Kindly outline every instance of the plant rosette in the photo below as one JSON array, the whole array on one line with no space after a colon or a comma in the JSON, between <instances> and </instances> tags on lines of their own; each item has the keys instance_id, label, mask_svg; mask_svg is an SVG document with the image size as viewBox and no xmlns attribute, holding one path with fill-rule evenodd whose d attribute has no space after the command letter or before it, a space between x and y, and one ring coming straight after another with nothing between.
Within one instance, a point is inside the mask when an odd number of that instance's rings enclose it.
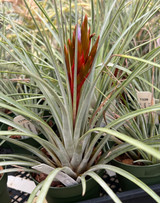
<instances>
[{"instance_id":1,"label":"plant rosette","mask_svg":"<svg viewBox=\"0 0 160 203\"><path fill-rule=\"evenodd\" d=\"M160 6L157 2L148 10L145 0L143 0L138 10L136 4L128 4L124 1L104 1L104 4L98 3L96 10L93 1L91 1L92 13L89 23L91 28L88 28L88 20L87 15L79 15L78 8L78 1L69 4L71 12L66 16L64 15L61 1L56 1L52 4L57 25L53 25L53 19L48 16L48 11L41 7L41 2L34 0L43 15L37 12L42 21L41 26L37 23L26 0L24 0L26 6L38 30L37 35L31 34L31 37L25 38L25 32L28 37L29 32L23 27L22 31L7 14L3 20L12 26L11 32L16 34L17 43L16 45L5 36L5 33L0 33L1 39L0 44L4 50L11 56L12 63L17 64L23 69L22 74L27 75L36 85L39 89L47 107L51 112L57 127L58 133L53 130L49 125L30 108L0 91L0 106L4 107L23 116L37 125L47 140L41 138L27 129L4 118L0 117L0 121L9 124L16 129L15 135L27 136L33 138L40 143L41 146L45 148L49 156L47 156L40 150L28 144L22 145L38 158L36 159L28 156L14 155L6 155L7 159L10 159L9 164L24 166L25 170L31 171L30 169L40 164L44 164L52 168L45 180L38 184L36 188L28 199L28 203L32 203L35 196L40 189L37 202L43 202L52 182L60 171L74 180L80 179L82 184L82 193L84 196L86 189L86 177L90 176L108 193L115 202L120 203L120 199L95 171L98 171L102 169L114 171L134 182L148 193L151 197L160 202L160 197L144 184L132 175L121 169L107 164L113 155L107 154L102 151L109 138L113 136L135 147L138 147L158 159L160 159L160 154L157 150L138 140L129 137L123 133L117 132L114 128L114 122L111 122L102 128L98 128L103 118L103 112L107 111L110 105L129 85L131 81L136 79L146 66L153 65L160 68L160 64L151 62L159 50L156 49L142 58L138 58L126 55L118 54L123 53L129 49L135 34L135 30L141 29L156 12ZM114 71L117 66L127 73L126 77L124 81L114 78ZM4 140L16 143L20 146L20 142L7 137L13 133L10 131L0 131L1 136ZM145 110L132 112L130 115L126 114L122 116L121 120L127 120L129 116L134 117L137 112L142 114L146 111L151 111L149 107ZM119 23L123 16L128 16L128 12L131 18L123 20L125 21L122 31ZM128 57L131 61L128 68L122 67L124 59ZM48 36L52 36L57 41L58 49L54 49L52 45L52 39ZM159 110L160 106L152 106L152 111ZM99 15L103 10L104 5L108 8L104 10L104 16ZM33 49L26 48L26 41ZM96 102L92 103L93 96L96 96ZM76 24L72 33L72 23ZM97 36L93 33L95 29L98 31ZM77 26L80 21L82 26ZM115 33L115 28L120 29ZM142 9L143 12L138 13ZM93 24L97 22L96 26Z\"/></svg>"}]
</instances>

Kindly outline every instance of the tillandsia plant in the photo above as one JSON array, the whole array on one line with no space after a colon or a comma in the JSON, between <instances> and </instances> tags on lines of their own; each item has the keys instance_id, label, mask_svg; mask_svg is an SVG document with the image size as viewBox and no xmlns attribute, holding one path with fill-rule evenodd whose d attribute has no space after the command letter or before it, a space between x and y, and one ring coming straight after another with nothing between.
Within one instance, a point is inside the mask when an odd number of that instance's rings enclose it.
<instances>
[{"instance_id":1,"label":"tillandsia plant","mask_svg":"<svg viewBox=\"0 0 160 203\"><path fill-rule=\"evenodd\" d=\"M155 67L151 66L147 66L143 71L138 77L136 81L135 79L129 86L128 89L125 93L123 100L116 101L116 106L115 111L111 113L106 115L106 121L109 123L114 120L121 117L122 115L127 114L135 110L139 110L143 109L147 107L152 107L154 105L159 103L159 92L160 94L159 87L159 70ZM159 111L155 112L146 113L142 115L138 115L130 120L117 126L115 124L114 128L118 131L136 139L140 140L154 146L156 149L156 143L159 144L160 131L159 124L160 122ZM143 151L139 150L133 150L129 152L128 151L126 157L130 158L132 164L151 165L159 163L159 160L155 158L149 154ZM124 144L121 140L116 140L117 144L121 144L121 148Z\"/></svg>"},{"instance_id":2,"label":"tillandsia plant","mask_svg":"<svg viewBox=\"0 0 160 203\"><path fill-rule=\"evenodd\" d=\"M159 87L159 68L148 64L138 76L135 80L132 81L126 90L121 96L121 99L116 101L115 105L114 110L105 116L106 120L105 119L106 123L110 123L110 122L119 118L123 115L139 109L139 110L159 103L159 96L160 92ZM153 145L159 142L160 129L159 126L160 119L159 115L159 111L156 112L146 113L142 115L139 115L132 119L124 123L122 121L121 125L115 126L113 127L119 131L119 132L127 134L129 136L147 143ZM155 24L154 29L151 29L149 22L144 28L140 30L135 39L135 42L138 46L138 49L131 49L136 51L136 55L143 56L146 51L145 56L150 59L151 55L152 46L159 51L159 34L157 37L157 30L159 25ZM159 163L159 161L149 154L144 152L140 150L132 150L131 152L127 152L126 157L130 158L130 163L135 164L147 165L151 165ZM143 34L145 33L145 38L146 36L150 38L149 43L142 42L141 46L138 45L140 43L140 38L144 40ZM156 54L152 59L155 62L159 63L159 54L157 58ZM119 140L116 140L117 144L121 144L121 147L126 144ZM128 67L131 62L133 61L126 59L128 61L127 63ZM155 18L159 15L159 12L153 20L150 21L154 23ZM119 67L120 69L123 67Z\"/></svg>"},{"instance_id":3,"label":"tillandsia plant","mask_svg":"<svg viewBox=\"0 0 160 203\"><path fill-rule=\"evenodd\" d=\"M21 170L30 171L38 174L38 170L31 168L43 163L53 169L44 182L39 184L27 202L32 202L37 190L42 187L42 189L37 202L43 202L44 198L47 193L51 183L60 170L69 176L75 181L81 180L84 194L86 189L86 180L89 175L97 181L112 198L116 202L121 202L110 188L96 172L102 169L108 169L118 173L126 177L135 183L151 195L156 201L160 201L160 198L146 185L132 175L121 169L107 163L117 156L117 152L113 154L109 154L102 149L110 137L117 138L129 143L126 148L122 150L119 148L118 153L122 153L130 147L138 148L154 156L155 158L160 159L160 155L159 151L146 144L117 131L114 126L143 113L155 111L160 109L160 104L127 114L101 128L98 126L103 117L103 112L108 110L113 101L137 76L144 68L148 64L160 67L159 64L152 62L153 57L160 53L159 49L153 49L149 55L143 57L143 59L121 54L130 42L129 40L122 46L121 42L125 39L131 39L135 32L136 24L140 28L155 14L160 7L159 1L147 10L145 5L146 1L142 1L141 7L137 9L138 0L136 3L116 0L103 3L98 2L95 10L93 1L91 1L91 18L83 17L83 11L81 17L82 21L78 22L78 14L77 1L75 1L75 17L73 21L72 11L66 18L62 8L61 0L58 5L56 0L53 6L56 14L57 24L57 29L50 18L38 1L34 0L43 16L35 11L37 15L43 23L38 23L26 1L24 0L25 5L33 20L38 34L34 44L34 52L29 52L28 48L24 42L24 33L28 33L28 31L19 29L19 25L8 16L0 15L3 20L9 22L13 28L10 31L16 34L17 41L16 45L5 36L5 33L0 33L0 47L11 56L10 60L21 67L20 73L30 78L39 89L45 101L46 108L50 111L57 126L57 131L53 130L47 123L30 108L19 101L15 98L11 97L0 90L0 106L25 117L28 120L34 124L35 128L44 135L45 139L43 139L29 130L15 123L4 114L0 117L0 121L8 125L13 127L13 131L0 131L0 138L29 150L34 156L13 154L7 155L0 155L0 159L6 159L0 163L1 166L8 165L12 167L1 172L19 171L19 167L15 168L12 165L22 166ZM122 34L115 32L114 21L117 26L121 17L123 19L122 10L133 10L129 17L133 22L122 30ZM16 140L10 138L11 135L24 135L30 137L38 142L43 149L42 150ZM120 83L114 76L114 72L117 67L127 73L125 80ZM127 57L135 61L133 66L127 68L119 66L125 57ZM57 42L57 48L51 44L53 43L45 30L46 26ZM32 95L28 94L28 99L33 100L39 97L33 93ZM99 99L92 103L95 92L99 94ZM105 73L106 68L110 67L109 74ZM32 46L32 41L27 37L28 43ZM110 50L107 54L105 50L106 45ZM71 1L69 1L69 9L72 10ZM104 16L100 16L101 11L105 12ZM73 22L75 22L74 31L72 30ZM44 107L39 103L39 108ZM98 19L102 18L102 24ZM9 71L11 75L15 71ZM6 65L10 63L5 60ZM97 33L94 22L97 26Z\"/></svg>"}]
</instances>

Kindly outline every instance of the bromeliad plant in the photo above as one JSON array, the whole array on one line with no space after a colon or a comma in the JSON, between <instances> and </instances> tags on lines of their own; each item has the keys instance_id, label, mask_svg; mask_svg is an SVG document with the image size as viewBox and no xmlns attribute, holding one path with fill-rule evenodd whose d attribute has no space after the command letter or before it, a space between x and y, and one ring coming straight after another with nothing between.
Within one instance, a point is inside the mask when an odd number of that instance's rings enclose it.
<instances>
[{"instance_id":1,"label":"bromeliad plant","mask_svg":"<svg viewBox=\"0 0 160 203\"><path fill-rule=\"evenodd\" d=\"M116 101L116 107L114 108L114 112L107 113L106 117L106 121L109 123L115 121L114 129L117 129L117 131L125 134L138 140L140 140L154 146L156 149L156 143L159 144L160 130L159 125L160 121L159 112L154 112L146 113L142 115L138 115L124 123L122 122L116 126L116 120L121 118L124 114L130 113L134 110L142 110L142 109L150 106L151 109L154 104L159 104L159 96L160 92L159 87L159 68L150 64L148 64L140 73L136 79L131 82L122 96L121 99ZM159 44L158 42L159 36L152 38L157 33L153 31L158 29L157 25L155 25L153 30L149 29L149 27L141 30L139 33L141 33L145 30L150 36L150 42L144 50L143 46L143 42L136 51L136 55L145 54L141 51L149 52L144 56L151 59L155 62L159 63L159 57L152 56L150 51L152 46L156 48L158 52L159 48ZM149 154L141 150L132 150L125 155L130 159L131 163L135 164L138 163L144 165L151 165L159 163L159 161ZM125 147L125 143L119 140L116 140L117 144L121 144L121 148ZM127 59L129 64L133 61ZM131 72L128 69L128 74ZM114 149L112 148L111 150L116 150L116 148ZM123 67L119 67L120 69ZM154 21L155 19L151 20Z\"/></svg>"},{"instance_id":2,"label":"bromeliad plant","mask_svg":"<svg viewBox=\"0 0 160 203\"><path fill-rule=\"evenodd\" d=\"M115 110L116 111L106 115L108 123L115 121L120 118L122 115L131 113L134 110L138 110L140 111L146 107L152 107L155 103L159 104L159 92L160 94L159 87L159 69L148 65L138 77L136 81L135 79L129 86L125 96L122 100L117 101ZM122 122L116 126L116 123L114 127L119 132L124 133L130 137L140 140L153 146L159 150L159 149L155 144L159 145L160 131L159 125L160 123L159 111L155 112L146 113L142 115L137 115L133 118L125 122L126 123ZM138 163L144 165L151 165L159 163L159 160L152 156L146 152L136 149L138 150L134 150L127 152L128 159L129 157L132 164ZM122 141L116 140L117 144L121 144L121 149L125 145Z\"/></svg>"},{"instance_id":3,"label":"bromeliad plant","mask_svg":"<svg viewBox=\"0 0 160 203\"><path fill-rule=\"evenodd\" d=\"M26 1L24 1L27 8L34 22L39 34L35 42L35 53L29 52L24 43L23 44L25 28L21 32L18 26L11 18L2 16L5 21L9 22L12 26L12 32L16 34L17 40L17 44L12 43L4 34L0 33L1 40L0 45L6 52L11 55L11 59L22 68L21 73L27 76L34 81L35 85L40 89L41 93L45 99L46 108L51 112L57 127L57 131L55 131L40 117L30 108L26 106L19 101L0 91L0 106L23 116L34 124L38 131L44 135L45 139L40 138L39 136L8 119L4 113L0 118L0 121L14 128L14 131L0 131L0 138L20 146L28 150L34 154L34 158L27 155L23 156L14 154L10 155L0 155L0 158L8 160L0 163L0 165L19 165L23 166L23 170L38 172L30 167L43 163L55 169L49 175L44 183L42 191L39 196L38 201L42 202L54 177L61 170L75 180L80 179L83 187L83 194L85 193L86 181L86 176L90 176L95 179L114 200L116 202L121 202L109 187L95 172L101 169L108 169L118 173L126 177L141 187L153 197L156 201L160 201L160 198L147 186L128 173L116 167L109 165L108 161L116 157L117 153L113 154L107 154L103 149L106 142L111 136L116 137L128 143L132 146L139 148L149 153L160 160L160 153L146 144L125 135L114 130L115 121L102 128L98 128L99 124L103 117L104 110L107 110L112 102L143 69L145 65L150 63L154 55L159 54L159 50L153 50L149 59L147 56L142 59L136 58L136 66L132 68L127 76L126 80L117 84L116 78L112 78L109 74L105 74L106 66L111 67L110 72L114 76L114 71L119 61L119 56L122 60L124 56L114 55L116 50L124 50L119 48L120 43L127 34L132 36L135 31L136 23L140 22L139 26L143 26L156 12L160 6L158 3L144 13L134 5L125 3L125 1L107 1L110 7L106 6L106 13L102 18L103 22L99 36L93 41L94 34L88 28L88 23L87 16L83 17L84 19L80 28L78 24L77 0L75 3L75 28L72 36L72 22L71 14L66 18L60 6L60 13L58 12L56 0L54 2L56 16L58 29L56 29L46 11L41 7L39 3L35 0L35 2L44 16L43 18L37 11L38 17L42 20L42 24L37 23ZM134 17L132 22L128 27L124 29L121 35L117 38L117 32L114 32L114 20L117 26L123 9L129 9L133 10L134 6ZM48 156L42 151L20 141L11 139L10 135L24 135L32 138L38 142L47 152ZM160 104L143 110L124 115L117 123L133 117L137 114L159 110ZM112 48L110 44L108 45L111 49L108 54L103 54L108 36L116 40ZM45 30L46 26L58 43L57 49L53 48L48 36ZM101 94L100 99L92 105L92 100L96 90ZM95 13L93 0L91 1L92 9L92 22L91 30L94 30L94 19ZM97 5L97 25L99 22L99 12L103 7L98 8L100 1ZM19 170L19 168L12 168L2 171L7 172ZM28 94L30 100L38 98L36 94L32 96ZM31 202L36 193L35 190L28 202ZM102 84L105 86L100 86L99 78L103 78ZM106 83L110 88L106 92ZM145 1L143 1L142 9L144 10ZM127 68L122 69L128 73ZM112 22L109 21L113 15ZM160 67L155 62L155 66ZM117 152L121 154L121 149ZM70 11L71 9L71 0L70 2ZM28 40L31 45L32 41ZM70 18L70 22L66 21ZM117 8L116 12L114 6ZM69 38L73 40L66 40Z\"/></svg>"}]
</instances>

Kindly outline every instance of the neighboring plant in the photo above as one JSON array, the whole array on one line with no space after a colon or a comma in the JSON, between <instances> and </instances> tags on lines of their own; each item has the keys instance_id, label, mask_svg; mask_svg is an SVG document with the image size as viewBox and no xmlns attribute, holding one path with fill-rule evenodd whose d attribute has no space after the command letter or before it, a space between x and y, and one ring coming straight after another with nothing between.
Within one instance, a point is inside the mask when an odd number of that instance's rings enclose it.
<instances>
[{"instance_id":1,"label":"neighboring plant","mask_svg":"<svg viewBox=\"0 0 160 203\"><path fill-rule=\"evenodd\" d=\"M5 94L0 89L0 106L18 114L22 115L33 123L37 129L45 136L45 140L41 138L25 128L9 120L4 114L0 117L0 121L14 128L14 131L0 131L0 138L4 140L20 146L28 150L33 153L34 157L27 155L23 156L14 154L0 155L1 160L5 158L7 161L0 162L0 166L7 165L18 165L23 166L23 170L38 173L30 167L43 163L49 166L55 168L49 175L44 183L42 191L37 200L42 203L49 188L50 184L58 172L62 170L75 180L81 179L83 188L83 195L85 192L86 180L86 176L90 176L96 180L113 199L116 202L121 202L119 199L109 187L95 172L101 169L108 169L118 173L126 177L142 188L152 196L156 201L160 201L160 198L150 188L130 174L123 170L108 164L109 161L117 156L117 152L110 154L104 151L104 147L108 139L112 137L130 143L122 151L119 147L118 152L120 154L134 147L143 150L160 160L160 155L159 151L146 144L121 133L114 129L114 125L119 124L123 121L133 118L137 115L158 110L160 109L160 105L156 105L124 115L115 121L111 122L104 128L100 128L99 125L103 118L103 112L107 111L112 103L128 86L148 64L160 67L159 64L151 62L154 56L160 53L158 49L153 49L150 55L143 56L143 59L139 58L134 58L136 66L131 65L128 69L121 66L124 58L129 56L120 55L130 43L129 39L123 47L121 42L129 37L130 40L135 30L136 23L142 22L140 28L155 14L160 7L159 3L156 4L144 14L140 12L144 8L145 0L138 10L134 8L134 19L130 16L133 21L129 26L124 28L121 35L118 36L114 31L114 20L117 26L123 10L132 9L133 4L125 3L125 1L106 1L104 5L106 6L105 17L103 15L103 22L100 26L100 33L92 34L94 22L94 12L97 17L96 23L98 24L100 8L98 2L95 10L94 7L94 2L91 0L92 12L91 21L87 20L87 16L84 17L82 12L82 17L81 29L78 25L78 12L77 1L75 1L75 29L72 36L72 27L67 25L67 20L71 19L71 11L66 18L62 10L60 0L60 10L57 9L58 6L56 0L54 2L57 24L57 30L47 14L39 4L38 1L34 1L41 11L44 16L39 16L43 22L43 26L48 28L51 34L58 42L59 47L53 48L47 32L41 29L26 1L24 2L28 11L31 15L37 29L39 38L35 40L35 52L29 52L24 43L24 33L19 30L19 26L10 18L5 17L4 20L10 23L16 36L17 41L16 45L7 38L4 33L0 33L1 40L0 46L11 55L11 59L21 67L20 71L22 75L30 78L36 84L45 100L45 104L52 114L58 130L58 132L53 130L44 120L28 107L16 99ZM47 152L48 156L42 151L22 142L10 138L11 135L24 135L32 138L38 142ZM127 73L124 81L119 82L114 74L117 67ZM104 51L107 41L111 40L115 44L110 44L108 53ZM20 169L12 167L2 172L18 171ZM95 92L100 97L96 102L92 102ZM36 193L35 190L27 202L32 202L34 196ZM32 96L28 94L28 99L38 99L37 95ZM106 68L111 67L109 71L110 74L106 74ZM88 23L91 23L92 27L88 30ZM73 24L69 21L69 25Z\"/></svg>"},{"instance_id":2,"label":"neighboring plant","mask_svg":"<svg viewBox=\"0 0 160 203\"><path fill-rule=\"evenodd\" d=\"M125 114L129 114L134 111L140 111L145 108L148 107L152 108L153 105L160 103L159 98L160 93L159 86L159 68L153 67L154 66L149 66L138 76L137 80L135 80L128 86L127 91L123 95L123 99L117 100L115 105L114 112L110 112L110 114L106 113L105 117L105 121L108 123L107 127L111 123L115 121L114 129L115 129L119 132L123 133L133 138L147 143L150 145L154 146L155 149L159 150L158 144L159 146L160 130L160 118L159 111L155 112L146 113L142 115L138 115L133 118L120 123L121 124L116 125L116 120ZM148 153L137 149L132 151L128 151L127 154L133 164L140 163L148 165L153 164L160 163L160 161ZM119 140L113 140L118 144L125 147L124 141ZM111 150L115 150L112 147Z\"/></svg>"},{"instance_id":3,"label":"neighboring plant","mask_svg":"<svg viewBox=\"0 0 160 203\"><path fill-rule=\"evenodd\" d=\"M136 110L145 108L150 106L152 108L153 105L160 103L159 96L160 96L159 79L160 79L159 68L151 64L147 64L139 74L129 85L125 90L121 96L119 100L117 100L114 107L114 111L105 114L105 123L109 125L116 120L122 116ZM119 132L124 133L129 136L147 143L154 146L156 149L160 149L155 145L159 143L160 131L159 125L160 121L159 110L158 112L144 113L146 114L136 116L124 123L118 124L117 127L115 123L114 128L115 129ZM138 41L134 43L137 44L137 49L132 49L133 53L135 51L135 55L141 56L145 55L148 59L152 60L157 63L159 63L159 33L157 33L158 27L156 23L152 30L151 25L152 24L148 23L145 29L141 29L137 35ZM160 162L149 154L141 150L132 150L134 151L127 152L127 156L136 164L137 162L143 164L155 164ZM125 143L120 140L115 140L117 144L121 144L121 148L125 147ZM145 40L145 37L149 37L150 38L148 42L142 41L142 44L138 45L142 39ZM158 52L153 57L151 53L153 48ZM128 63L132 63L132 59L135 57L128 57ZM150 22L156 22L156 16ZM129 70L125 73L129 74L131 73ZM116 146L114 150L112 147L111 151L117 150L116 149ZM121 70L124 68L119 66L119 69Z\"/></svg>"},{"instance_id":4,"label":"neighboring plant","mask_svg":"<svg viewBox=\"0 0 160 203\"><path fill-rule=\"evenodd\" d=\"M43 113L43 111L48 110L48 108L46 104L45 104L46 102L43 95L38 88L35 83L28 78L18 77L20 78L11 78L13 79L5 78L0 78L0 84L1 92L17 101L23 105L30 108L31 109L36 113L39 114L40 112ZM39 105L40 103L41 105L41 106Z\"/></svg>"}]
</instances>

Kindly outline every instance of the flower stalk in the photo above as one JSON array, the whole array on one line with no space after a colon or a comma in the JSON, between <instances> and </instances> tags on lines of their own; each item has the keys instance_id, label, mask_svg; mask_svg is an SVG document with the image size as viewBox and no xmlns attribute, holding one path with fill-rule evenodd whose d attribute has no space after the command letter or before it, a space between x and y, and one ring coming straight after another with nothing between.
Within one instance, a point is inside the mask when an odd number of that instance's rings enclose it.
<instances>
[{"instance_id":1,"label":"flower stalk","mask_svg":"<svg viewBox=\"0 0 160 203\"><path fill-rule=\"evenodd\" d=\"M73 113L73 123L75 123L77 113L82 89L84 83L88 77L92 69L92 66L94 58L96 54L97 49L99 40L99 35L96 41L90 50L91 39L96 34L90 34L90 27L88 30L87 26L88 22L87 16L86 14L83 22L81 26L81 29L79 26L75 26L75 28L73 34L72 40L68 39L67 43L68 44L64 46L65 60L68 74L72 101L72 108L73 106L73 102L74 94L76 94L76 109ZM76 78L77 84L77 90L78 91L74 92L74 85L75 59L75 45L76 33L76 29L78 29L77 32L78 41L77 58L77 80Z\"/></svg>"}]
</instances>

